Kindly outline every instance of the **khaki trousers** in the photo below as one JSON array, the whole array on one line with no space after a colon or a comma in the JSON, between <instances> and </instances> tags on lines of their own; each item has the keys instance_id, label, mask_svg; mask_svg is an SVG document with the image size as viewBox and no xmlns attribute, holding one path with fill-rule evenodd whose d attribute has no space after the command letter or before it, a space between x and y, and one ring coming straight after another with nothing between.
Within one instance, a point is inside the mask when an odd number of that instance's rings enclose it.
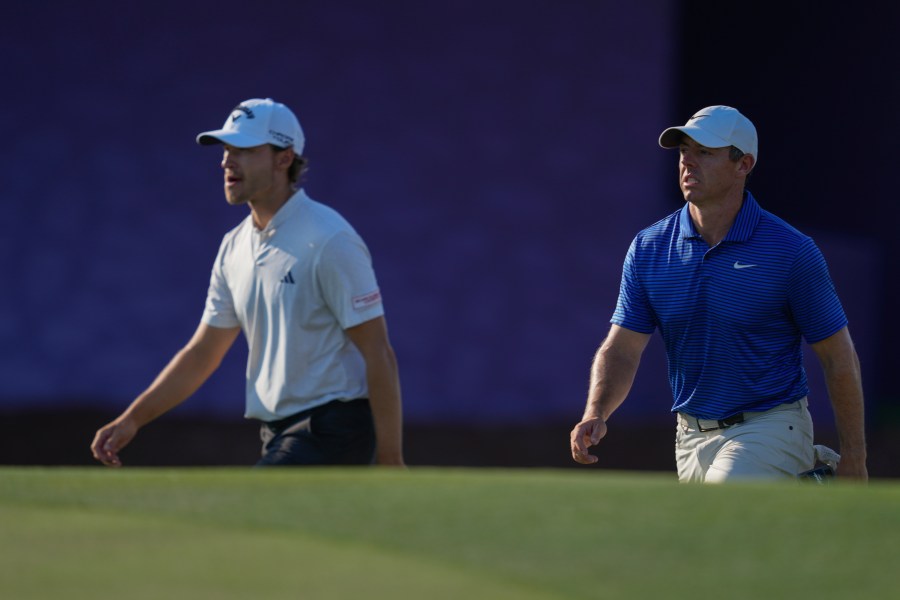
<instances>
[{"instance_id":1,"label":"khaki trousers","mask_svg":"<svg viewBox=\"0 0 900 600\"><path fill-rule=\"evenodd\" d=\"M745 412L744 422L711 431L701 431L696 418L678 412L676 435L676 459L679 481L714 483L739 480L768 480L789 478L814 467L815 453L813 445L813 426L806 399L806 398L762 412Z\"/></svg>"}]
</instances>

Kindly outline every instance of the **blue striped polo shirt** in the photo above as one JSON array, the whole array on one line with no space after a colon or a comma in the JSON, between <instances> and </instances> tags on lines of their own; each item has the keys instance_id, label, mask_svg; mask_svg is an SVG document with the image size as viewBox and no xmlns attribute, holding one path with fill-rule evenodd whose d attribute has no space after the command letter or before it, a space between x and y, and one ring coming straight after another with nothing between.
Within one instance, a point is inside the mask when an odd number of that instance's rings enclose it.
<instances>
[{"instance_id":1,"label":"blue striped polo shirt","mask_svg":"<svg viewBox=\"0 0 900 600\"><path fill-rule=\"evenodd\" d=\"M667 351L669 380L674 401L672 410L707 419L722 419L739 412L766 410L808 395L807 379L802 363L801 336L810 344L826 339L848 324L823 257L813 240L766 210L747 192L742 206L725 239L711 249L695 230L688 205L637 234L626 255L618 303L611 322L633 331L650 334L659 328Z\"/></svg>"}]
</instances>

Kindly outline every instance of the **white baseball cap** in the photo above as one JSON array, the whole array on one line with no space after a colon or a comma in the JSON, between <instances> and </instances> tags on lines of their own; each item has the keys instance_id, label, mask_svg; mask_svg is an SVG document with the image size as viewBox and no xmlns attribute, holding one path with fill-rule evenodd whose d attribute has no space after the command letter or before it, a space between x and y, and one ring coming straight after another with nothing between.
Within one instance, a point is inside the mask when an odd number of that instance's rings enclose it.
<instances>
[{"instance_id":1,"label":"white baseball cap","mask_svg":"<svg viewBox=\"0 0 900 600\"><path fill-rule=\"evenodd\" d=\"M292 147L298 156L302 155L305 139L302 129L295 115L286 105L268 99L252 99L242 102L232 110L221 129L200 133L195 140L202 145L211 145L221 143L226 143L238 148L245 148L268 144L273 144L283 148Z\"/></svg>"},{"instance_id":2,"label":"white baseball cap","mask_svg":"<svg viewBox=\"0 0 900 600\"><path fill-rule=\"evenodd\" d=\"M704 108L693 115L684 126L667 128L660 136L659 143L662 148L677 148L681 141L681 134L686 134L698 143L709 148L717 148L734 146L746 154L753 155L754 163L758 162L758 141L756 129L751 121L734 108L718 105Z\"/></svg>"}]
</instances>

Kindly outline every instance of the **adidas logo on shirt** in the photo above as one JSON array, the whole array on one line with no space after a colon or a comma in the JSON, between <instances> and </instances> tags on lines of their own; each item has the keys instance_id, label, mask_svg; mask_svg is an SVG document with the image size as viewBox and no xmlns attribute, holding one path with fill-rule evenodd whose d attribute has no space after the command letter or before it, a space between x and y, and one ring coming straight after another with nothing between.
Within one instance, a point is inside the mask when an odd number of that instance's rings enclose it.
<instances>
[{"instance_id":1,"label":"adidas logo on shirt","mask_svg":"<svg viewBox=\"0 0 900 600\"><path fill-rule=\"evenodd\" d=\"M296 282L295 281L290 270L281 281L283 283L289 284L293 284Z\"/></svg>"}]
</instances>

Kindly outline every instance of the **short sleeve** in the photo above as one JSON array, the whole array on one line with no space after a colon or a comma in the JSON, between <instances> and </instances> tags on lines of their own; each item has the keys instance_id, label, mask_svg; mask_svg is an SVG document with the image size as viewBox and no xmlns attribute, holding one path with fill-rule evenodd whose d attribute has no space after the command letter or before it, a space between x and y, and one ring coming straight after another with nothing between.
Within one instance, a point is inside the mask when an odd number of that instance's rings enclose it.
<instances>
[{"instance_id":1,"label":"short sleeve","mask_svg":"<svg viewBox=\"0 0 900 600\"><path fill-rule=\"evenodd\" d=\"M829 273L824 256L812 240L808 239L801 247L791 270L788 295L790 307L795 321L807 343L813 343L826 339L846 326L848 321Z\"/></svg>"},{"instance_id":2,"label":"short sleeve","mask_svg":"<svg viewBox=\"0 0 900 600\"><path fill-rule=\"evenodd\" d=\"M221 328L231 328L241 326L235 309L232 295L227 283L224 268L225 255L227 246L225 240L220 246L219 251L212 269L205 307L201 321L211 326Z\"/></svg>"},{"instance_id":3,"label":"short sleeve","mask_svg":"<svg viewBox=\"0 0 900 600\"><path fill-rule=\"evenodd\" d=\"M347 329L383 315L384 311L381 294L375 277L370 254L362 239L358 236L349 232L342 232L331 238L323 247L318 261L316 274L325 301L343 329Z\"/></svg>"},{"instance_id":4,"label":"short sleeve","mask_svg":"<svg viewBox=\"0 0 900 600\"><path fill-rule=\"evenodd\" d=\"M652 334L656 328L656 323L645 292L637 275L636 269L638 246L638 238L634 239L628 251L624 262L619 294L616 307L611 322L624 328L640 333Z\"/></svg>"}]
</instances>

